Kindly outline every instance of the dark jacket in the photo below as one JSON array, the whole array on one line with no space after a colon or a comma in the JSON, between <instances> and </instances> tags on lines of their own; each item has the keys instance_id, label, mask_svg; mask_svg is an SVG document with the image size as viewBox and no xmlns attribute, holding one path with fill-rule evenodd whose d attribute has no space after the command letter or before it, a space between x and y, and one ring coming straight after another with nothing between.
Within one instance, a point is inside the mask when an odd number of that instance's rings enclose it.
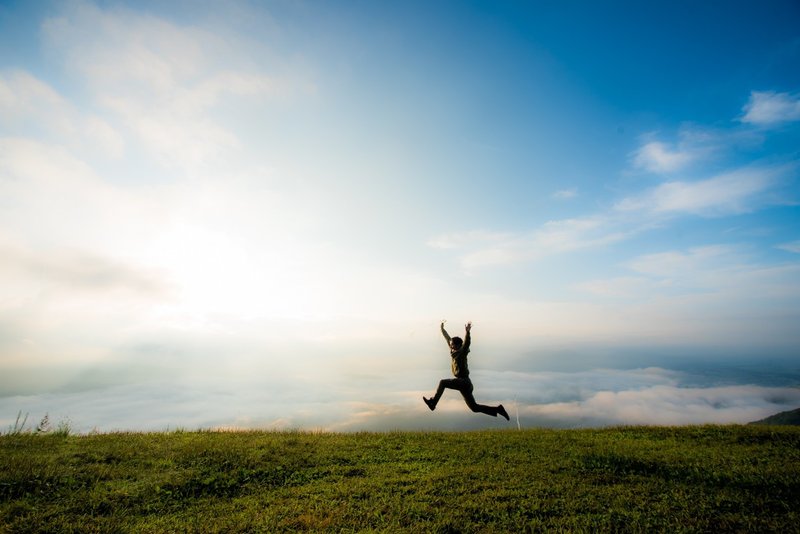
<instances>
[{"instance_id":1,"label":"dark jacket","mask_svg":"<svg viewBox=\"0 0 800 534\"><path fill-rule=\"evenodd\" d=\"M469 330L466 334L460 349L453 349L450 345L451 338L446 331L442 323L441 328L442 333L446 340L451 353L451 369L454 376L458 378L469 378L469 372L467 360L467 356L470 350L471 336Z\"/></svg>"}]
</instances>

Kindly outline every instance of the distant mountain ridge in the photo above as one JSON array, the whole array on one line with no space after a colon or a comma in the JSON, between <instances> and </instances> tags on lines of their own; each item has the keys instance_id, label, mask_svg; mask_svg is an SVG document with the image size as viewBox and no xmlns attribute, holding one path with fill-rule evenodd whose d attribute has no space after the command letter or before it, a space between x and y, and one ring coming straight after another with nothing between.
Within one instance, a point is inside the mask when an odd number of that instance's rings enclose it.
<instances>
[{"instance_id":1,"label":"distant mountain ridge","mask_svg":"<svg viewBox=\"0 0 800 534\"><path fill-rule=\"evenodd\" d=\"M781 412L757 421L752 422L748 424L782 425L800 425L800 408L792 410Z\"/></svg>"}]
</instances>

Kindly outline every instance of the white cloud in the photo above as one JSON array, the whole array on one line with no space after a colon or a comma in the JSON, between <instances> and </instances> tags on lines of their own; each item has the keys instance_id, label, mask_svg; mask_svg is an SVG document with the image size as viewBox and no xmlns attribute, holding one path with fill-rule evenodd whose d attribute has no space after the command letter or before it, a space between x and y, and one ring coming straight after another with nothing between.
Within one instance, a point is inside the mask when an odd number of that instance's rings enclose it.
<instances>
[{"instance_id":1,"label":"white cloud","mask_svg":"<svg viewBox=\"0 0 800 534\"><path fill-rule=\"evenodd\" d=\"M95 152L99 149L106 157L119 158L124 154L125 145L121 134L104 119L95 114L82 113L51 86L25 71L16 70L0 72L0 124L9 130L20 131L46 139L51 139L62 145Z\"/></svg>"},{"instance_id":2,"label":"white cloud","mask_svg":"<svg viewBox=\"0 0 800 534\"><path fill-rule=\"evenodd\" d=\"M117 290L131 294L141 294L147 296L160 293L166 289L157 275L143 270L137 270L132 266L119 261L72 249L38 250L23 248L17 244L2 241L0 234L0 255L5 259L0 270L6 277L30 277L45 285L57 286L66 291L102 291Z\"/></svg>"},{"instance_id":3,"label":"white cloud","mask_svg":"<svg viewBox=\"0 0 800 534\"><path fill-rule=\"evenodd\" d=\"M637 150L634 156L634 166L656 173L670 173L675 172L684 168L698 157L697 154L685 149L672 149L662 142L653 141L645 144Z\"/></svg>"},{"instance_id":4,"label":"white cloud","mask_svg":"<svg viewBox=\"0 0 800 534\"><path fill-rule=\"evenodd\" d=\"M681 126L677 133L677 139L673 144L653 139L654 133L644 135L641 146L632 154L632 167L658 174L670 174L698 167L735 149L751 149L763 144L763 134L751 129L726 129L712 128L690 123L686 123Z\"/></svg>"},{"instance_id":5,"label":"white cloud","mask_svg":"<svg viewBox=\"0 0 800 534\"><path fill-rule=\"evenodd\" d=\"M464 251L460 258L461 267L468 273L490 266L506 265L535 260L542 257L575 250L602 246L623 240L635 230L622 230L614 219L601 216L588 216L586 217L548 221L535 231L524 233L494 233L478 231L456 233L435 237L428 241L429 246L436 248L459 249Z\"/></svg>"},{"instance_id":6,"label":"white cloud","mask_svg":"<svg viewBox=\"0 0 800 534\"><path fill-rule=\"evenodd\" d=\"M491 247L478 249L467 253L461 257L461 265L466 273L471 273L478 269L491 266L507 265L516 263L530 259L529 255L533 252L523 245L513 242L501 243Z\"/></svg>"},{"instance_id":7,"label":"white cloud","mask_svg":"<svg viewBox=\"0 0 800 534\"><path fill-rule=\"evenodd\" d=\"M461 251L461 266L468 272L487 266L508 264L516 262L523 257L525 247L520 236L510 233L491 232L478 230L440 235L429 239L427 244L432 248Z\"/></svg>"},{"instance_id":8,"label":"white cloud","mask_svg":"<svg viewBox=\"0 0 800 534\"><path fill-rule=\"evenodd\" d=\"M712 304L724 309L747 309L747 302L753 303L760 299L769 298L778 310L781 302L788 302L800 295L800 289L795 289L800 281L800 264L766 265L752 262L746 247L729 245L709 245L680 251L676 250L639 256L623 265L639 275L593 280L578 284L577 288L598 296L615 297L636 297L666 305L663 296L692 295L691 301L683 304L685 309L681 314L686 317L696 316L700 307L704 310ZM731 320L731 312L719 316L727 315ZM754 319L754 323L762 322Z\"/></svg>"},{"instance_id":9,"label":"white cloud","mask_svg":"<svg viewBox=\"0 0 800 534\"><path fill-rule=\"evenodd\" d=\"M642 277L624 276L607 279L601 279L584 282L575 285L576 289L587 292L591 294L603 297L630 298L640 298L652 295L654 285L651 279Z\"/></svg>"},{"instance_id":10,"label":"white cloud","mask_svg":"<svg viewBox=\"0 0 800 534\"><path fill-rule=\"evenodd\" d=\"M685 252L679 251L671 251L641 256L627 263L630 268L640 273L656 276L690 279L694 279L698 271L723 266L729 268L741 264L745 259L743 254L738 248L730 245L709 245L700 247L693 247Z\"/></svg>"},{"instance_id":11,"label":"white cloud","mask_svg":"<svg viewBox=\"0 0 800 534\"><path fill-rule=\"evenodd\" d=\"M62 108L66 106L64 99L51 87L27 72L18 70L3 72L0 76L0 116L4 121L8 121L12 118L24 118L41 112L42 108L49 110ZM58 123L59 117L50 117Z\"/></svg>"},{"instance_id":12,"label":"white cloud","mask_svg":"<svg viewBox=\"0 0 800 534\"><path fill-rule=\"evenodd\" d=\"M479 231L457 232L432 238L427 242L430 247L458 250L460 265L468 274L487 267L517 264L560 253L604 246L623 241L654 227L664 225L672 218L688 214L706 217L718 217L750 213L766 205L786 203L786 199L780 197L777 188L796 172L796 162L782 165L746 167L695 181L669 181L618 201L607 211L581 217L548 221L530 232L491 232ZM685 127L681 132L681 148L670 152L662 142L646 143L638 153L636 164L658 172L676 171L693 161L718 150L725 136L715 132L707 132L695 127ZM611 289L601 287L591 282L581 288L596 293L606 292ZM552 196L566 198L575 190L563 190ZM619 284L615 282L613 292L618 292ZM738 136L727 136L728 140Z\"/></svg>"},{"instance_id":13,"label":"white cloud","mask_svg":"<svg viewBox=\"0 0 800 534\"><path fill-rule=\"evenodd\" d=\"M752 254L756 251L744 245L724 244L689 248L639 256L621 265L633 272L607 278L593 279L573 285L574 289L589 295L601 307L606 306L605 316L599 311L595 318L575 311L576 323L593 320L603 324L610 335L632 339L639 337L667 344L679 343L739 347L775 347L784 350L800 341L800 334L793 325L800 320L800 311L795 304L800 296L800 263L773 264L756 262Z\"/></svg>"},{"instance_id":14,"label":"white cloud","mask_svg":"<svg viewBox=\"0 0 800 534\"><path fill-rule=\"evenodd\" d=\"M43 21L42 29L45 42L63 57L68 67L84 76L91 89L98 90L115 88L117 92L137 91L163 98L188 81L204 75L208 62L223 55L230 49L229 45L212 33L196 28L179 26L162 19L122 8L102 9L88 2L64 5L60 15ZM90 34L84 33L88 28L93 30Z\"/></svg>"},{"instance_id":15,"label":"white cloud","mask_svg":"<svg viewBox=\"0 0 800 534\"><path fill-rule=\"evenodd\" d=\"M670 181L652 188L639 195L623 198L605 213L546 222L533 231L512 233L474 231L448 234L432 238L427 244L431 247L458 251L461 266L468 275L486 267L518 264L572 251L603 247L626 240L655 226L662 225L671 218L688 214L706 217L717 217L749 213L768 204L783 202L772 193L785 177L793 172L797 165L789 164L781 166L745 168L697 181ZM611 291L619 294L620 283L631 284L631 279L608 286L608 281L584 284L581 288L597 294Z\"/></svg>"},{"instance_id":16,"label":"white cloud","mask_svg":"<svg viewBox=\"0 0 800 534\"><path fill-rule=\"evenodd\" d=\"M655 214L688 213L705 216L716 216L746 213L752 211L761 205L763 201L760 195L776 184L778 178L787 172L788 167L774 167L770 168L748 168L734 171L703 180L693 182L683 181L666 182L639 196L625 198L615 205L615 209L622 212L641 211Z\"/></svg>"},{"instance_id":17,"label":"white cloud","mask_svg":"<svg viewBox=\"0 0 800 534\"><path fill-rule=\"evenodd\" d=\"M605 245L619 241L626 237L626 233L615 228L615 220L602 216L588 216L586 217L549 221L533 234L533 246L537 249L560 252Z\"/></svg>"},{"instance_id":18,"label":"white cloud","mask_svg":"<svg viewBox=\"0 0 800 534\"><path fill-rule=\"evenodd\" d=\"M36 141L29 138L0 138L0 195L6 204L0 214L4 231L35 245L63 245L68 235L70 248L118 248L109 245L127 243L134 237L153 236L168 216L161 201L169 197L169 189L150 186L124 188L114 185L97 174L91 165L58 144Z\"/></svg>"},{"instance_id":19,"label":"white cloud","mask_svg":"<svg viewBox=\"0 0 800 534\"><path fill-rule=\"evenodd\" d=\"M241 140L235 129L226 125L223 114L216 113L218 105L243 106L241 99L247 97L253 103L293 92L307 92L307 84L289 81L289 76L266 72L261 58L269 55L252 43L239 42L230 36L222 36L204 28L178 25L156 17L123 9L104 10L90 4L69 3L60 15L43 23L43 34L52 54L61 59L72 73L80 75L96 106L116 122L162 164L169 167L195 171L201 166L222 161L241 147Z\"/></svg>"},{"instance_id":20,"label":"white cloud","mask_svg":"<svg viewBox=\"0 0 800 534\"><path fill-rule=\"evenodd\" d=\"M444 234L431 238L427 243L429 247L440 249L456 249L468 247L478 243L494 243L503 241L509 239L512 235L506 233L483 231L474 231L460 232L448 234Z\"/></svg>"},{"instance_id":21,"label":"white cloud","mask_svg":"<svg viewBox=\"0 0 800 534\"><path fill-rule=\"evenodd\" d=\"M553 193L551 197L558 199L568 199L576 197L578 193L577 187L572 187L572 188L560 190Z\"/></svg>"},{"instance_id":22,"label":"white cloud","mask_svg":"<svg viewBox=\"0 0 800 534\"><path fill-rule=\"evenodd\" d=\"M729 245L710 245L688 249L684 251L672 251L641 256L627 263L630 269L660 281L661 287L672 289L691 288L722 292L729 298L739 298L753 300L766 297L776 299L774 303L800 295L797 283L800 276L800 264L766 265L753 262L749 257L745 248Z\"/></svg>"},{"instance_id":23,"label":"white cloud","mask_svg":"<svg viewBox=\"0 0 800 534\"><path fill-rule=\"evenodd\" d=\"M743 107L744 115L740 121L760 126L768 126L800 120L800 96L788 93L780 93L772 91L752 91L748 103Z\"/></svg>"},{"instance_id":24,"label":"white cloud","mask_svg":"<svg viewBox=\"0 0 800 534\"><path fill-rule=\"evenodd\" d=\"M796 240L798 241L794 241L778 245L777 248L790 252L800 254L800 240Z\"/></svg>"}]
</instances>

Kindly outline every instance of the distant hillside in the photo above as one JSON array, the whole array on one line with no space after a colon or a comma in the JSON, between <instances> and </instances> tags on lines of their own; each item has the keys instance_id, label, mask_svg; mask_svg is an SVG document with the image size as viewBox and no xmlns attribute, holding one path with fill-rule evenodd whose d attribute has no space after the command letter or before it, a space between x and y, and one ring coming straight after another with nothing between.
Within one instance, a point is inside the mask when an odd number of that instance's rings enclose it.
<instances>
[{"instance_id":1,"label":"distant hillside","mask_svg":"<svg viewBox=\"0 0 800 534\"><path fill-rule=\"evenodd\" d=\"M800 408L794 410L786 411L773 415L757 421L751 422L750 424L780 425L800 425Z\"/></svg>"}]
</instances>

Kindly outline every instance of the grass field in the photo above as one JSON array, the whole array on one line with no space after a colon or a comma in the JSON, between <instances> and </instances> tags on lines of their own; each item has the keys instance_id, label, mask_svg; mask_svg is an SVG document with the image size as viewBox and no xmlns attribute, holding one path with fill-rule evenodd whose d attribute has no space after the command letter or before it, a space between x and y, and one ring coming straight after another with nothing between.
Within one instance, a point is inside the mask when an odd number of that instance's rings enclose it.
<instances>
[{"instance_id":1,"label":"grass field","mask_svg":"<svg viewBox=\"0 0 800 534\"><path fill-rule=\"evenodd\" d=\"M413 432L341 434L290 432L217 432L119 433L83 436L22 434L0 436L0 532L267 532L296 530L450 532L591 531L800 531L800 427L705 426L673 428L619 428L596 430L536 430L451 433Z\"/></svg>"}]
</instances>

